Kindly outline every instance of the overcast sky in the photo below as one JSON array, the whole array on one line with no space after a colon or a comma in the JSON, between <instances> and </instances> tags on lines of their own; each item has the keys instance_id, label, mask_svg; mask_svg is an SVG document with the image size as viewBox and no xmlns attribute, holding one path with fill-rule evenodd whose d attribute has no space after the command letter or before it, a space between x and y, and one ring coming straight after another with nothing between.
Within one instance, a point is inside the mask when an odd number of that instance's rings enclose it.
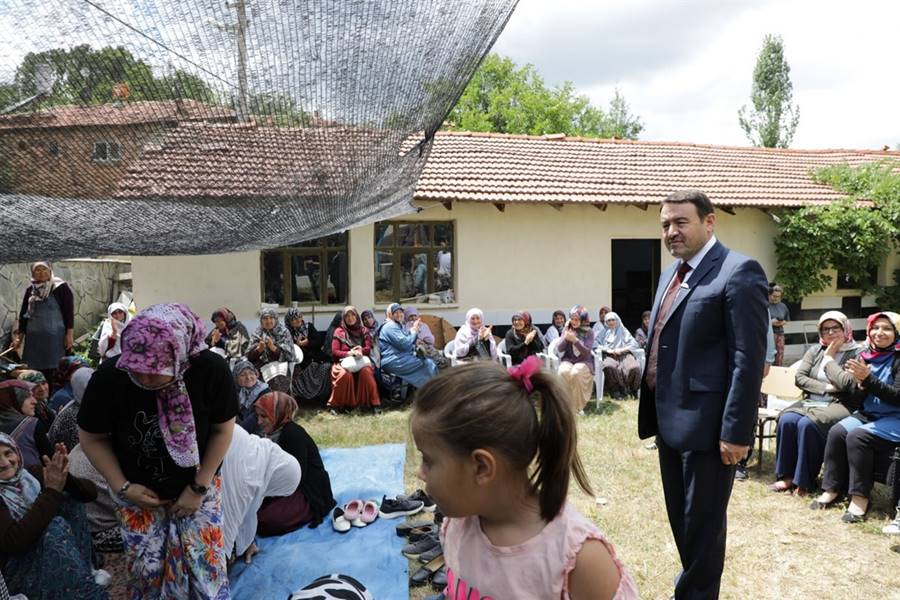
<instances>
[{"instance_id":1,"label":"overcast sky","mask_svg":"<svg viewBox=\"0 0 900 600\"><path fill-rule=\"evenodd\" d=\"M640 139L735 145L749 144L736 118L738 109L749 102L753 69L765 33L782 35L794 87L794 103L800 105L800 120L792 148L878 148L900 144L900 43L897 32L900 21L900 2L893 0L818 1L808 0L522 0L493 49L519 63L534 63L547 82L555 85L569 79L596 104L604 108L617 86L646 125Z\"/></svg>"}]
</instances>

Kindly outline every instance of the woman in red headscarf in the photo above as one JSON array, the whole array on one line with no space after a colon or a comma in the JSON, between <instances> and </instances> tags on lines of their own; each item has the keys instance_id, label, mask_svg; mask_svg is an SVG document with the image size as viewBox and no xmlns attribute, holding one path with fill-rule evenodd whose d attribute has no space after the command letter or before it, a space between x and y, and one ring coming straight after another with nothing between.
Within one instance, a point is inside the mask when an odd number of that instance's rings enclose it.
<instances>
[{"instance_id":1,"label":"woman in red headscarf","mask_svg":"<svg viewBox=\"0 0 900 600\"><path fill-rule=\"evenodd\" d=\"M327 405L330 409L350 409L360 407L373 408L376 412L380 412L380 400L372 364L369 358L372 348L372 341L361 321L358 311L352 306L347 306L342 310L341 325L334 330L331 346L331 352L334 362L332 369L332 393Z\"/></svg>"}]
</instances>

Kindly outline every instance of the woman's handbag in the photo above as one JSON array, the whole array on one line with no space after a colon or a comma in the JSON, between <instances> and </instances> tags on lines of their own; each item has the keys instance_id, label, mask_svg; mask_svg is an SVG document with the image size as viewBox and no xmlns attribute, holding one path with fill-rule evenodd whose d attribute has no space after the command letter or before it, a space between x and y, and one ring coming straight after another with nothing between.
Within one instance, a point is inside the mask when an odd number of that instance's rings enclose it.
<instances>
[{"instance_id":1,"label":"woman's handbag","mask_svg":"<svg viewBox=\"0 0 900 600\"><path fill-rule=\"evenodd\" d=\"M340 361L340 366L348 372L355 373L366 367L371 367L372 364L369 358L365 356L356 357L352 356L347 356Z\"/></svg>"}]
</instances>

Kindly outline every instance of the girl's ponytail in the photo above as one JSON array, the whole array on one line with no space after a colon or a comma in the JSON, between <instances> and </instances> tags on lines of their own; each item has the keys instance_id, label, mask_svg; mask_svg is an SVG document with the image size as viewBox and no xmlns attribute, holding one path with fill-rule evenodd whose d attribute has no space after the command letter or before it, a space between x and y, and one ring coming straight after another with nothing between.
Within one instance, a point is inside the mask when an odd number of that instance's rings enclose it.
<instances>
[{"instance_id":1,"label":"girl's ponytail","mask_svg":"<svg viewBox=\"0 0 900 600\"><path fill-rule=\"evenodd\" d=\"M589 495L594 495L577 450L577 428L567 390L555 376L543 370L532 377L531 381L540 399L537 407L539 412L536 467L532 475L532 484L538 492L541 516L549 522L559 514L567 496L571 472L582 490Z\"/></svg>"}]
</instances>

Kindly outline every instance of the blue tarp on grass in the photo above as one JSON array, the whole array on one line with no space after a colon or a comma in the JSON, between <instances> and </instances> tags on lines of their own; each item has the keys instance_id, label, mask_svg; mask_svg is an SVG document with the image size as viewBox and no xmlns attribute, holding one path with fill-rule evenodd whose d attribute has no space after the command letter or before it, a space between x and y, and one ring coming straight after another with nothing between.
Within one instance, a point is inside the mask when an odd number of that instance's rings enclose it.
<instances>
[{"instance_id":1,"label":"blue tarp on grass","mask_svg":"<svg viewBox=\"0 0 900 600\"><path fill-rule=\"evenodd\" d=\"M333 573L343 573L353 576L366 585L376 600L401 600L409 597L407 560L400 552L405 540L395 535L395 527L402 519L385 520L380 518L365 528L353 528L346 534L335 533L328 519L315 529L304 528L283 536L256 539L260 550L249 567L238 561L230 574L232 597L236 600L286 600L290 594L320 576ZM381 500L383 494L390 497L403 492L405 444L387 444L354 448L323 449L321 455L331 478L335 498L340 505L354 498Z\"/></svg>"}]
</instances>

